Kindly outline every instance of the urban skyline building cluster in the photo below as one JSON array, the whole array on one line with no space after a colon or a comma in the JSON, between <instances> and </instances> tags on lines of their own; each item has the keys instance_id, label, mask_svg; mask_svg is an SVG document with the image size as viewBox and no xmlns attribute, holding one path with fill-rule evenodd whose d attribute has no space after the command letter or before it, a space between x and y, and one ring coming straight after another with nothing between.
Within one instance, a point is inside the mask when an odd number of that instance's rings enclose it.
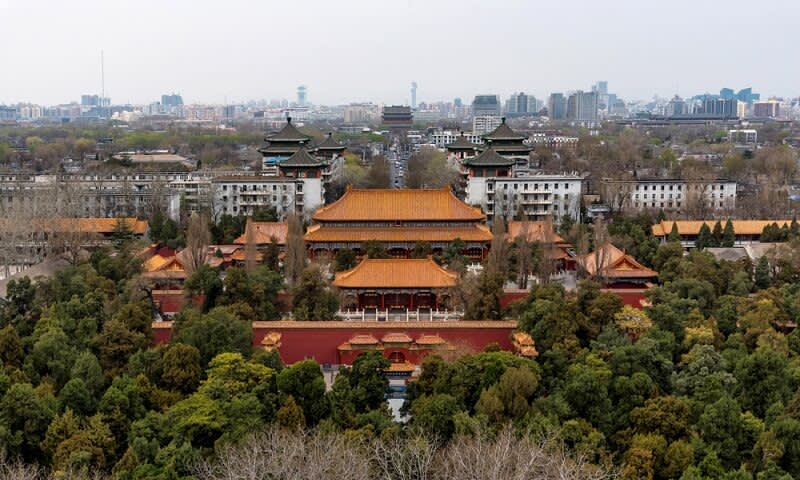
<instances>
[{"instance_id":1,"label":"urban skyline building cluster","mask_svg":"<svg viewBox=\"0 0 800 480\"><path fill-rule=\"evenodd\" d=\"M609 81L600 80L586 90L568 90L550 93L547 97L538 97L527 90L516 91L505 97L495 93L478 93L469 104L457 96L451 101L420 101L418 94L420 86L416 81L410 83L410 102L406 104L413 112L413 121L422 123L448 119L476 118L490 116L524 117L545 116L552 120L570 122L583 125L594 125L607 118L623 118L646 114L669 117L774 118L783 116L796 117L800 108L800 98L782 98L774 97L764 100L749 87L738 90L723 87L718 94L702 93L684 97L676 95L671 98L654 97L651 101L626 101L615 93L609 92ZM80 95L80 100L57 105L41 105L33 103L19 103L11 105L0 105L0 122L70 121L76 119L98 120L111 119L127 122L139 120L144 117L172 117L194 121L227 121L246 118L272 118L268 111L281 111L277 118L295 117L298 121L338 118L349 124L378 122L381 117L381 103L357 102L345 105L330 105L314 104L307 85L298 85L295 100L284 99L256 100L218 104L185 102L181 94L174 92L161 95L160 100L145 104L116 104L107 96L92 93ZM479 120L489 128L496 127L496 122Z\"/></svg>"}]
</instances>

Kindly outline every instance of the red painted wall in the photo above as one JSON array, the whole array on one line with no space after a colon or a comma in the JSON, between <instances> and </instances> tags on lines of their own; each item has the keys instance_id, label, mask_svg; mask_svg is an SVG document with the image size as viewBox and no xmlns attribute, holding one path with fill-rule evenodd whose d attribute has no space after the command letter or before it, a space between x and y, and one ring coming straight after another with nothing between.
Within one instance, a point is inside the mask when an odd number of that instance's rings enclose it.
<instances>
[{"instance_id":1,"label":"red painted wall","mask_svg":"<svg viewBox=\"0 0 800 480\"><path fill-rule=\"evenodd\" d=\"M415 340L422 335L437 335L455 347L457 351L473 352L483 350L488 344L497 343L503 350L513 350L510 335L515 327L515 322L497 322L498 328L485 328L486 322L457 322L458 326L436 327L430 322L379 322L384 324L380 325L376 322L334 322L320 322L328 324L319 328L294 327L286 324L297 323L307 324L311 322L255 322L254 327L253 347L260 347L265 334L269 332L281 332L279 352L284 363L291 364L311 357L319 363L339 364L339 356L337 347L357 335L371 335L379 340L388 333L405 333ZM415 360L406 356L409 361Z\"/></svg>"},{"instance_id":2,"label":"red painted wall","mask_svg":"<svg viewBox=\"0 0 800 480\"><path fill-rule=\"evenodd\" d=\"M622 300L624 304L636 308L641 309L643 308L642 301L645 300L645 289L632 289L628 290L624 289L615 289L611 290L606 290L618 295Z\"/></svg>"}]
</instances>

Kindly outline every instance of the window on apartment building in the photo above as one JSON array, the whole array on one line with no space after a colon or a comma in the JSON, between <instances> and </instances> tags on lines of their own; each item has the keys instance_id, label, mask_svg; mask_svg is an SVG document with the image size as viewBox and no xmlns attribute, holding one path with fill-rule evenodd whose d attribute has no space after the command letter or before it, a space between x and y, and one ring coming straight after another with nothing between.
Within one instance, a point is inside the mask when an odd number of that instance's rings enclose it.
<instances>
[{"instance_id":1,"label":"window on apartment building","mask_svg":"<svg viewBox=\"0 0 800 480\"><path fill-rule=\"evenodd\" d=\"M515 183L513 187L514 187L514 190L517 190L518 188L518 184Z\"/></svg>"},{"instance_id":2,"label":"window on apartment building","mask_svg":"<svg viewBox=\"0 0 800 480\"><path fill-rule=\"evenodd\" d=\"M661 185L661 189L662 191L665 190L665 186L663 185Z\"/></svg>"},{"instance_id":3,"label":"window on apartment building","mask_svg":"<svg viewBox=\"0 0 800 480\"><path fill-rule=\"evenodd\" d=\"M670 191L674 190L673 189L673 185L670 185L669 188Z\"/></svg>"},{"instance_id":4,"label":"window on apartment building","mask_svg":"<svg viewBox=\"0 0 800 480\"><path fill-rule=\"evenodd\" d=\"M567 183L564 184L564 189L568 189L569 188Z\"/></svg>"},{"instance_id":5,"label":"window on apartment building","mask_svg":"<svg viewBox=\"0 0 800 480\"><path fill-rule=\"evenodd\" d=\"M227 185L223 185L223 186L222 190L225 191L227 191Z\"/></svg>"},{"instance_id":6,"label":"window on apartment building","mask_svg":"<svg viewBox=\"0 0 800 480\"><path fill-rule=\"evenodd\" d=\"M523 190L528 190L528 185L526 182L523 187L525 189Z\"/></svg>"},{"instance_id":7,"label":"window on apartment building","mask_svg":"<svg viewBox=\"0 0 800 480\"><path fill-rule=\"evenodd\" d=\"M549 190L549 185L550 184L546 183L544 185L544 190Z\"/></svg>"},{"instance_id":8,"label":"window on apartment building","mask_svg":"<svg viewBox=\"0 0 800 480\"><path fill-rule=\"evenodd\" d=\"M554 189L558 189L559 187L560 186L556 183L554 183Z\"/></svg>"}]
</instances>

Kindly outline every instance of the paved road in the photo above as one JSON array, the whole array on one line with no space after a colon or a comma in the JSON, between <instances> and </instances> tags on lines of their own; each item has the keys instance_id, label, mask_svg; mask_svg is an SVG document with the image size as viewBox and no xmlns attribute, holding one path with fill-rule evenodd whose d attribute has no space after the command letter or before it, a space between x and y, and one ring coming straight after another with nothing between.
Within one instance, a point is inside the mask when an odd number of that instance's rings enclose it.
<instances>
[{"instance_id":1,"label":"paved road","mask_svg":"<svg viewBox=\"0 0 800 480\"><path fill-rule=\"evenodd\" d=\"M407 166L409 156L408 152L403 149L397 137L395 137L387 153L387 159L390 163L390 183L393 188L405 188L405 180L408 173Z\"/></svg>"}]
</instances>

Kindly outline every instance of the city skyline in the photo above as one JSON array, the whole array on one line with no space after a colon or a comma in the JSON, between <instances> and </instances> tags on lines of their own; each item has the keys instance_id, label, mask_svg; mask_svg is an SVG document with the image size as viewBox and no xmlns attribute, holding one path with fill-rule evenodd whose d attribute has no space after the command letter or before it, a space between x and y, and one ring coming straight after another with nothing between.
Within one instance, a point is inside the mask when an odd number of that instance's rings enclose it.
<instances>
[{"instance_id":1,"label":"city skyline","mask_svg":"<svg viewBox=\"0 0 800 480\"><path fill-rule=\"evenodd\" d=\"M800 40L800 33L790 28L800 6L773 1L760 2L756 11L739 1L720 6L679 1L660 9L627 0L617 0L603 9L590 2L574 0L558 6L511 2L497 6L479 2L438 2L432 5L413 0L389 10L359 1L331 4L316 1L254 5L238 1L227 2L223 11L210 2L124 2L113 6L93 0L62 4L0 0L0 12L6 20L8 38L15 39L14 47L0 50L1 64L14 66L16 74L0 78L0 103L60 104L79 99L81 94L101 92L100 51L105 51L105 92L114 104L155 102L164 92L180 92L187 103L238 103L253 99L294 98L297 86L307 85L309 103L334 105L362 101L391 104L410 104L409 82L418 82L417 103L469 98L482 93L499 94L502 99L519 90L545 100L550 93L589 89L596 80L606 79L615 93L628 100L717 92L721 87L742 88L751 86L765 97L799 95L792 81L800 76L800 66L788 61L781 47ZM45 42L37 32L61 29L70 26L58 42ZM748 34L769 21L771 36ZM30 18L36 18L37 29L30 29Z\"/></svg>"}]
</instances>

